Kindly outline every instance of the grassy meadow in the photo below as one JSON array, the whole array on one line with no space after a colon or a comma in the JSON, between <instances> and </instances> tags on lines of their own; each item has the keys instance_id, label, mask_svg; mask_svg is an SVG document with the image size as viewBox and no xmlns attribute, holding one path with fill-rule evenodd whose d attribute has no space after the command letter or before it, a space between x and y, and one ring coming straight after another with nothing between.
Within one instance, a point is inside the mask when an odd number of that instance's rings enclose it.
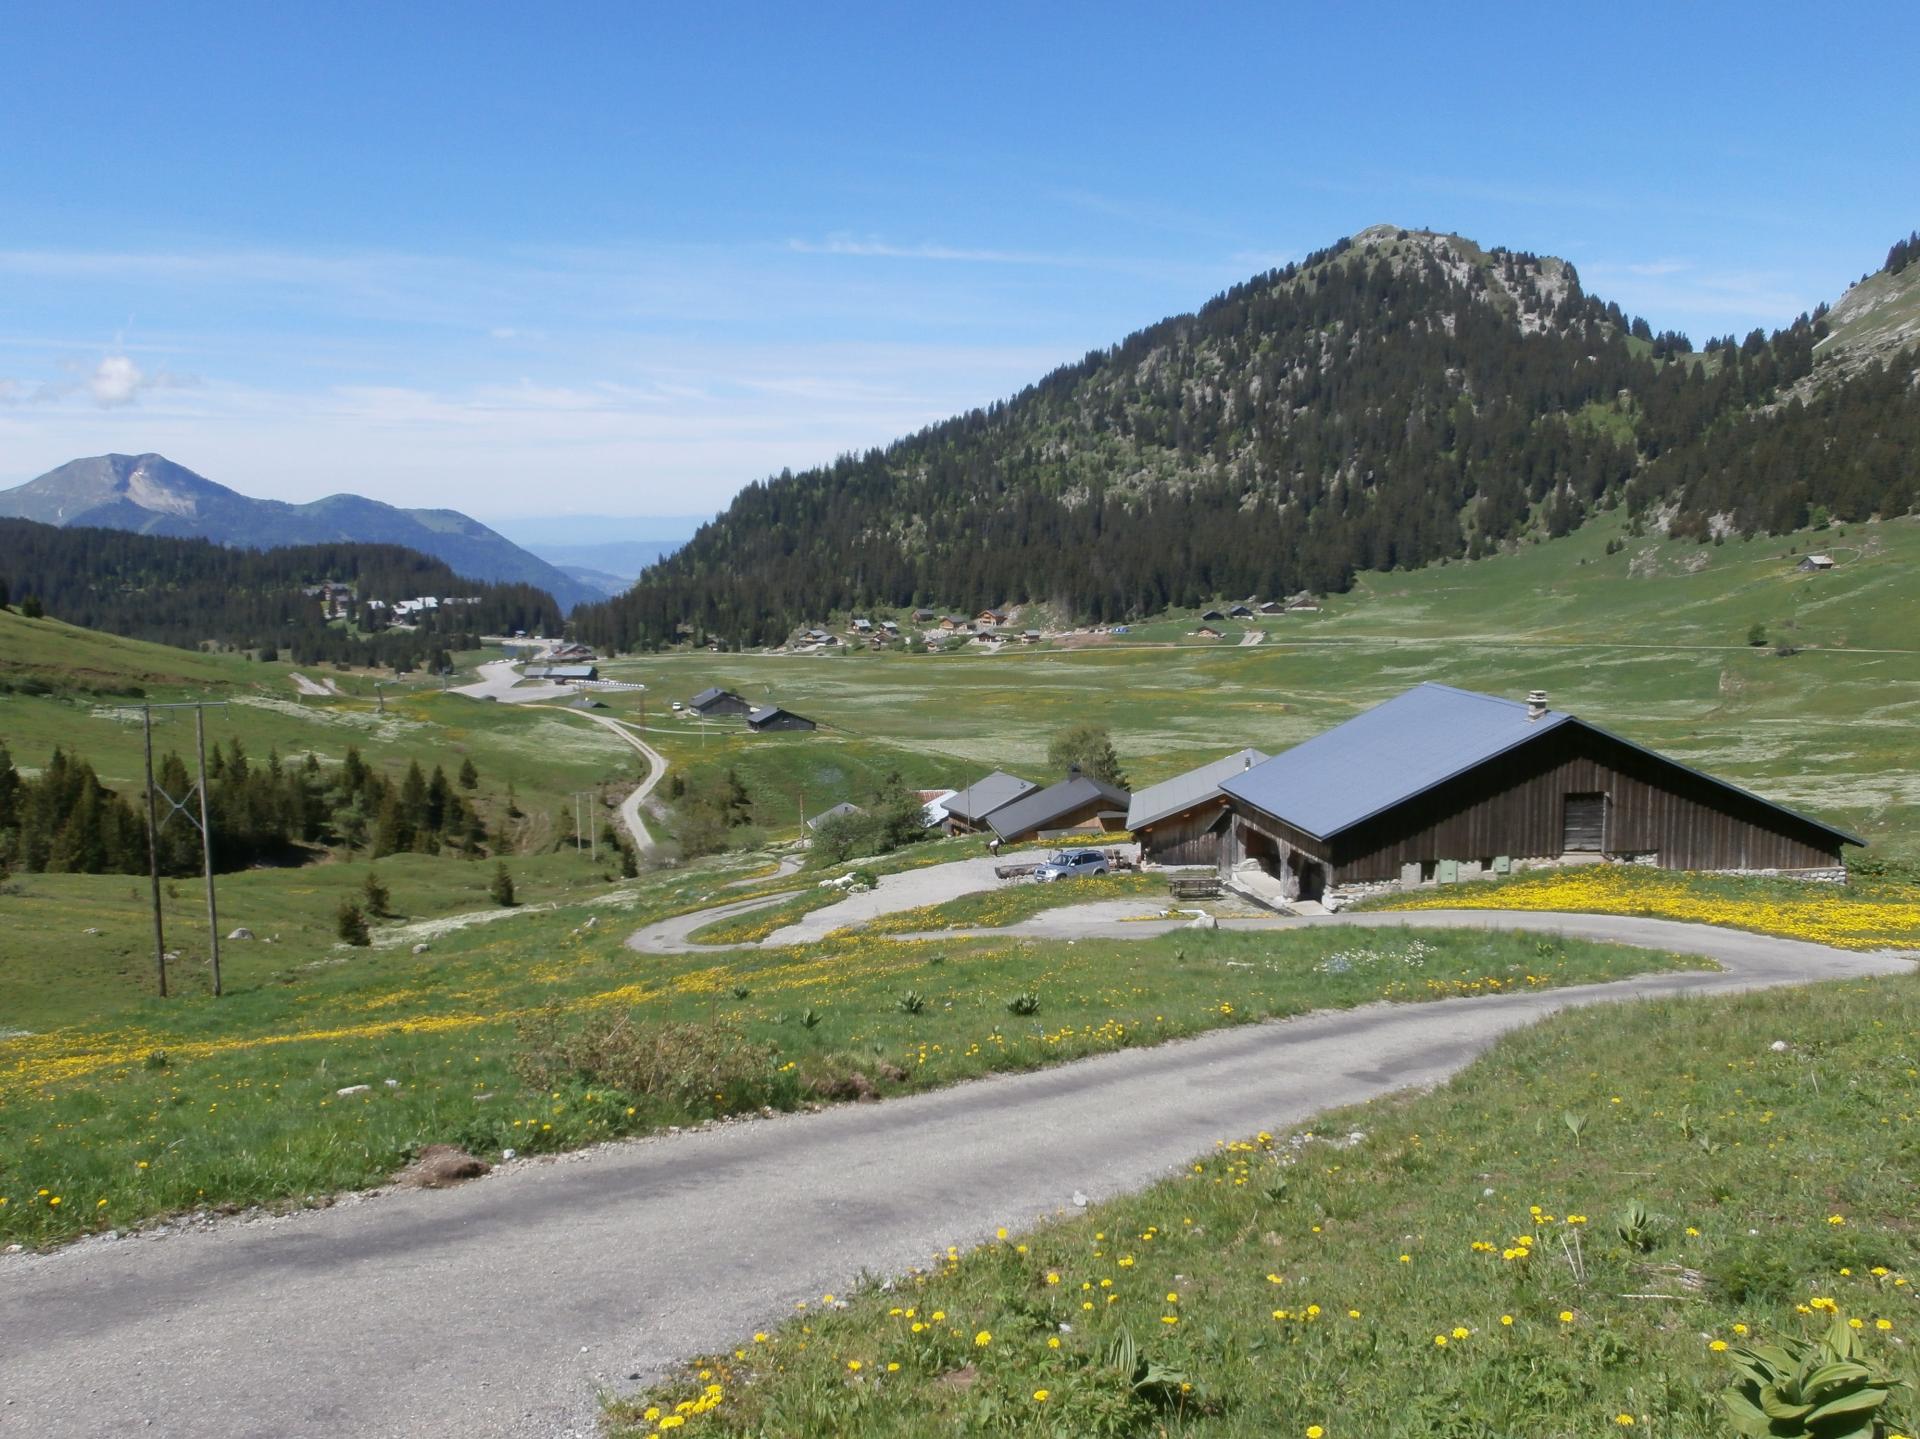
<instances>
[{"instance_id":1,"label":"grassy meadow","mask_svg":"<svg viewBox=\"0 0 1920 1439\"><path fill-rule=\"evenodd\" d=\"M1441 1089L1322 1116L1309 1133L1222 1137L1178 1178L966 1253L943 1251L905 1279L808 1304L791 1320L690 1365L682 1378L608 1407L617 1436L737 1436L828 1433L859 1439L940 1433L1260 1439L1576 1438L1607 1433L1709 1439L1733 1433L1721 1404L1744 1346L1846 1333L1870 1373L1898 1382L1868 1435L1909 1436L1920 1426L1916 1214L1920 1204L1920 978L1895 978L1757 995L1577 1010L1508 1037Z\"/></svg>"},{"instance_id":2,"label":"grassy meadow","mask_svg":"<svg viewBox=\"0 0 1920 1439\"><path fill-rule=\"evenodd\" d=\"M1514 697L1544 687L1555 704L1682 760L1863 834L1880 853L1920 857L1920 521L1908 519L1706 546L1627 536L1618 517L1605 516L1571 536L1481 561L1362 578L1352 594L1328 598L1324 612L1231 623L1226 642L1193 641L1191 614L1131 627L1131 632L987 654L973 645L952 654L659 655L609 663L608 674L647 682L650 735L675 761L768 754L787 746L808 758L859 742L897 747L914 758L910 781L962 785L996 765L1042 780L1049 737L1076 719L1107 724L1134 783L1151 783L1247 743L1277 751L1425 679ZM702 724L666 713L666 704L712 684L782 703L830 726L818 736L744 736L738 721ZM1793 564L1811 550L1831 552L1836 569L1803 574ZM1255 647L1235 642L1247 628L1264 635ZM1769 637L1762 647L1746 642L1756 622ZM608 697L625 712L635 698Z\"/></svg>"}]
</instances>

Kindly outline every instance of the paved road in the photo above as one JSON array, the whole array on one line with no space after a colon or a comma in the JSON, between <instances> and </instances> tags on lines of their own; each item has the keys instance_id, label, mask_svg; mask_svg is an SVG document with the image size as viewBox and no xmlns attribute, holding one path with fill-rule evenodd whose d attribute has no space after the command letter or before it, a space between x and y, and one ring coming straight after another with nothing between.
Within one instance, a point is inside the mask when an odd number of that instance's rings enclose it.
<instances>
[{"instance_id":1,"label":"paved road","mask_svg":"<svg viewBox=\"0 0 1920 1439\"><path fill-rule=\"evenodd\" d=\"M588 719L606 728L641 755L649 763L649 773L624 800L619 809L620 819L639 851L644 852L653 847L654 842L645 824L641 811L643 803L666 774L668 766L664 756L638 736L635 727L619 720L590 711L561 710Z\"/></svg>"},{"instance_id":2,"label":"paved road","mask_svg":"<svg viewBox=\"0 0 1920 1439\"><path fill-rule=\"evenodd\" d=\"M313 1213L141 1240L84 1243L48 1255L0 1258L0 1435L71 1436L129 1433L196 1436L544 1436L592 1433L596 1389L660 1374L678 1359L725 1346L791 1312L794 1301L846 1289L861 1272L895 1273L949 1244L968 1244L1058 1210L1076 1188L1099 1198L1151 1183L1218 1138L1293 1125L1322 1109L1445 1079L1504 1032L1567 1006L1904 971L1908 961L1657 920L1594 916L1430 912L1330 917L1305 923L1542 929L1713 955L1726 972L1658 975L1604 985L1320 1014L974 1082L926 1095L642 1141L510 1171L448 1193L404 1192ZM1114 934L1139 936L1158 927L1105 922Z\"/></svg>"}]
</instances>

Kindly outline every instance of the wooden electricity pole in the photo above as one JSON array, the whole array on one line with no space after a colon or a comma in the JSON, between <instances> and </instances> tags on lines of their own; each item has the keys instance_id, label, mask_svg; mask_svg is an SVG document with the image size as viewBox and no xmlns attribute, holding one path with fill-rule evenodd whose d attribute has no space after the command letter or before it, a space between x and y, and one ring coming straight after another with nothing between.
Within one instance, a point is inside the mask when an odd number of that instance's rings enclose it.
<instances>
[{"instance_id":1,"label":"wooden electricity pole","mask_svg":"<svg viewBox=\"0 0 1920 1439\"><path fill-rule=\"evenodd\" d=\"M146 812L158 995L165 997L168 993L158 845L159 834L175 814L181 814L200 830L204 880L209 926L211 991L216 996L222 995L216 890L212 856L203 710L209 707L226 708L225 702L185 702L142 706L146 779ZM178 799L159 785L154 774L152 731L154 709L190 709L196 711L197 778L187 792ZM157 816L157 797L167 800L168 810L164 818Z\"/></svg>"}]
</instances>

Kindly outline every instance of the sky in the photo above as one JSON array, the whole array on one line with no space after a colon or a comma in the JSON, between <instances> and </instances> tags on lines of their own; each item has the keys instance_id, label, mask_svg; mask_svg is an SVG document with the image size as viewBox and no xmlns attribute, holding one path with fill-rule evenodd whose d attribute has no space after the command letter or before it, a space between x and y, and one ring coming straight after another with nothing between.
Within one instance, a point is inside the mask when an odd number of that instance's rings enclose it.
<instances>
[{"instance_id":1,"label":"sky","mask_svg":"<svg viewBox=\"0 0 1920 1439\"><path fill-rule=\"evenodd\" d=\"M1589 291L1696 339L1778 325L1845 290L1920 222L1919 7L1909 4L1327 5L782 5L120 4L0 2L9 135L0 152L0 488L85 454L156 451L247 494L298 501L344 490L503 521L532 516L710 515L746 482L876 445L1018 390L1057 365L1375 222L1438 229L1573 261Z\"/></svg>"}]
</instances>

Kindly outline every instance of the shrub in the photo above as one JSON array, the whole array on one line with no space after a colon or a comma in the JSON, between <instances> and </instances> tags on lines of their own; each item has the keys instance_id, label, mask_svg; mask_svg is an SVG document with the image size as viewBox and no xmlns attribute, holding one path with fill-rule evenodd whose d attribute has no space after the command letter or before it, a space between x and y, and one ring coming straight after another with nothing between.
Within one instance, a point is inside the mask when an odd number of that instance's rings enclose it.
<instances>
[{"instance_id":1,"label":"shrub","mask_svg":"<svg viewBox=\"0 0 1920 1439\"><path fill-rule=\"evenodd\" d=\"M343 901L339 907L336 918L336 931L340 940L351 946L366 947L372 943L366 918L359 906L351 901Z\"/></svg>"},{"instance_id":2,"label":"shrub","mask_svg":"<svg viewBox=\"0 0 1920 1439\"><path fill-rule=\"evenodd\" d=\"M607 1088L677 1106L705 1108L722 1101L727 1109L754 1108L781 1098L776 1047L751 1041L731 1019L708 1022L636 1021L632 1014L594 1017L575 1028L564 1024L559 1006L550 1004L521 1025L514 1067L519 1079L546 1093L574 1083Z\"/></svg>"},{"instance_id":3,"label":"shrub","mask_svg":"<svg viewBox=\"0 0 1920 1439\"><path fill-rule=\"evenodd\" d=\"M497 904L503 907L512 907L517 904L513 878L504 861L498 861L488 891L490 898Z\"/></svg>"},{"instance_id":4,"label":"shrub","mask_svg":"<svg viewBox=\"0 0 1920 1439\"><path fill-rule=\"evenodd\" d=\"M376 871L369 869L362 886L366 913L376 917L386 917L390 912L391 897L389 889L379 878Z\"/></svg>"}]
</instances>

